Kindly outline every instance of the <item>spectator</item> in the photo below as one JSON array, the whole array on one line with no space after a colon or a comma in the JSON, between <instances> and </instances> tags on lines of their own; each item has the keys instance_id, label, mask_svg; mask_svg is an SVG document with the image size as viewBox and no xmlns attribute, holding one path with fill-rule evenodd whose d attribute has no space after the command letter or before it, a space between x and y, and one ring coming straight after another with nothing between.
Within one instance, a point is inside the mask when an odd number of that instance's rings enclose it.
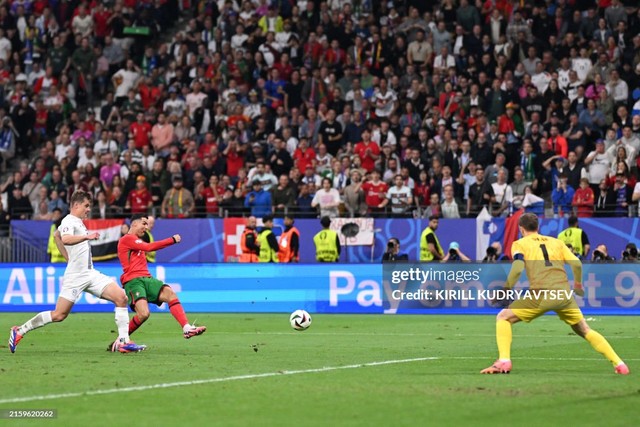
<instances>
[{"instance_id":1,"label":"spectator","mask_svg":"<svg viewBox=\"0 0 640 427\"><path fill-rule=\"evenodd\" d=\"M632 200L632 194L633 188L627 185L626 176L621 173L617 173L615 179L615 183L612 190L615 200L615 204L613 216L620 217L629 216L629 206Z\"/></svg>"},{"instance_id":2,"label":"spectator","mask_svg":"<svg viewBox=\"0 0 640 427\"><path fill-rule=\"evenodd\" d=\"M386 203L391 203L391 213L393 216L401 218L406 217L410 214L413 203L413 196L410 188L404 184L404 180L400 174L394 176L394 183L395 185L389 188L386 194Z\"/></svg>"},{"instance_id":3,"label":"spectator","mask_svg":"<svg viewBox=\"0 0 640 427\"><path fill-rule=\"evenodd\" d=\"M595 197L592 189L589 185L589 180L583 177L580 181L580 186L575 192L572 203L572 205L575 209L578 218L588 218L593 216L594 212Z\"/></svg>"},{"instance_id":4,"label":"spectator","mask_svg":"<svg viewBox=\"0 0 640 427\"><path fill-rule=\"evenodd\" d=\"M467 201L466 212L467 218L471 215L476 216L481 211L484 206L487 206L495 200L492 186L485 179L484 169L476 165L475 176L475 182L469 188L469 193Z\"/></svg>"},{"instance_id":5,"label":"spectator","mask_svg":"<svg viewBox=\"0 0 640 427\"><path fill-rule=\"evenodd\" d=\"M174 175L172 178L172 187L165 195L161 207L161 215L166 218L188 218L193 216L195 204L192 192L183 187L183 179L182 175Z\"/></svg>"},{"instance_id":6,"label":"spectator","mask_svg":"<svg viewBox=\"0 0 640 427\"><path fill-rule=\"evenodd\" d=\"M279 179L278 186L271 189L272 195L273 211L276 216L282 216L286 214L291 215L295 207L296 197L296 193L292 185L290 185L289 177L283 173Z\"/></svg>"},{"instance_id":7,"label":"spectator","mask_svg":"<svg viewBox=\"0 0 640 427\"><path fill-rule=\"evenodd\" d=\"M386 196L388 188L387 184L380 180L380 173L375 169L371 174L371 180L364 182L361 189L365 192L365 202L368 208L368 212L374 217L380 217L384 214L387 201Z\"/></svg>"},{"instance_id":8,"label":"spectator","mask_svg":"<svg viewBox=\"0 0 640 427\"><path fill-rule=\"evenodd\" d=\"M441 209L442 217L447 219L451 219L460 218L459 208L458 204L454 198L454 190L452 185L446 185L444 188L444 198L442 202Z\"/></svg>"},{"instance_id":9,"label":"spectator","mask_svg":"<svg viewBox=\"0 0 640 427\"><path fill-rule=\"evenodd\" d=\"M339 216L340 196L338 192L335 188L332 188L332 181L328 178L322 178L322 188L317 191L312 201L311 207L320 209L320 217L325 217L334 218Z\"/></svg>"},{"instance_id":10,"label":"spectator","mask_svg":"<svg viewBox=\"0 0 640 427\"><path fill-rule=\"evenodd\" d=\"M552 196L554 216L555 217L569 216L572 212L572 207L573 197L575 193L574 189L568 185L566 175L560 175L556 188L553 189Z\"/></svg>"},{"instance_id":11,"label":"spectator","mask_svg":"<svg viewBox=\"0 0 640 427\"><path fill-rule=\"evenodd\" d=\"M136 179L136 188L131 190L128 195L125 208L133 214L147 214L149 210L153 205L151 193L148 190L146 186L146 179L144 175L138 175Z\"/></svg>"},{"instance_id":12,"label":"spectator","mask_svg":"<svg viewBox=\"0 0 640 427\"><path fill-rule=\"evenodd\" d=\"M272 209L271 194L263 189L262 182L258 179L254 179L252 183L252 190L245 196L244 207L251 209L251 216L261 217L270 213Z\"/></svg>"},{"instance_id":13,"label":"spectator","mask_svg":"<svg viewBox=\"0 0 640 427\"><path fill-rule=\"evenodd\" d=\"M493 216L505 217L511 214L513 203L513 197L512 188L507 184L506 171L502 169L498 171L497 177L497 181L491 185L495 199L495 203L492 204L491 212Z\"/></svg>"},{"instance_id":14,"label":"spectator","mask_svg":"<svg viewBox=\"0 0 640 427\"><path fill-rule=\"evenodd\" d=\"M344 202L345 208L351 217L357 217L364 216L367 211L367 205L365 199L365 194L362 186L363 184L361 175L359 171L355 170L351 172L350 178L351 180L350 184L345 187L344 192Z\"/></svg>"}]
</instances>

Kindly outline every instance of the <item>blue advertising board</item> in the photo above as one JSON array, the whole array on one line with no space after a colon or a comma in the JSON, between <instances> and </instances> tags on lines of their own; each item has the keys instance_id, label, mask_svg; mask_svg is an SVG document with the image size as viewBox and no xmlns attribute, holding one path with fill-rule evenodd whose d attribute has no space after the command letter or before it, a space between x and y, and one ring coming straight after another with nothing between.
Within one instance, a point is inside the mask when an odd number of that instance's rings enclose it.
<instances>
[{"instance_id":1,"label":"blue advertising board","mask_svg":"<svg viewBox=\"0 0 640 427\"><path fill-rule=\"evenodd\" d=\"M151 273L175 289L187 312L289 312L299 308L314 313L381 313L460 314L469 313L496 314L497 310L484 301L474 299L470 302L423 306L389 305L389 282L383 279L383 265L331 264L296 265L190 264L158 264L151 267ZM577 298L578 304L588 314L640 314L640 279L637 264L585 264L583 277L586 294L584 298ZM0 312L35 312L53 308L58 297L65 266L50 264L2 264L0 268ZM472 264L483 269L482 274L459 283L446 277L428 283L435 289L459 289L486 290L500 286L506 277L507 265ZM74 308L78 312L113 312L113 304L84 293ZM100 264L99 270L118 281L121 270L118 264ZM441 268L452 269L451 264L436 264ZM168 311L165 305L153 311ZM523 274L523 281L519 286L527 285Z\"/></svg>"}]
</instances>

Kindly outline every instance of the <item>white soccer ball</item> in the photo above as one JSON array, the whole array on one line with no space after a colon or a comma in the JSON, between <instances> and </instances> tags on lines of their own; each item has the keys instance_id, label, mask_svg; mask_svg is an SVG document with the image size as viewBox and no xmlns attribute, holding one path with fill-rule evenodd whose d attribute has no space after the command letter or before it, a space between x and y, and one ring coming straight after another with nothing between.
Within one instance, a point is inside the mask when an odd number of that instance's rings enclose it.
<instances>
[{"instance_id":1,"label":"white soccer ball","mask_svg":"<svg viewBox=\"0 0 640 427\"><path fill-rule=\"evenodd\" d=\"M300 331L307 330L310 326L312 322L311 317L307 311L299 309L293 312L290 316L290 323L293 329Z\"/></svg>"}]
</instances>

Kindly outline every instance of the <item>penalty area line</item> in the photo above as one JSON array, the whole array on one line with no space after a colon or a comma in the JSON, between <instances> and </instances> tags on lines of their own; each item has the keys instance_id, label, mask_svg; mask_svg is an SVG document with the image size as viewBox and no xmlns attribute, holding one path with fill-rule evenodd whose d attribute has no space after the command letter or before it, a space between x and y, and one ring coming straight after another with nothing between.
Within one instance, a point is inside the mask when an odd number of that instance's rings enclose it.
<instances>
[{"instance_id":1,"label":"penalty area line","mask_svg":"<svg viewBox=\"0 0 640 427\"><path fill-rule=\"evenodd\" d=\"M333 371L390 365L409 363L442 359L439 357L421 357L419 358L401 359L362 363L348 365L317 368L298 370L286 370L256 374L252 374L196 380L154 384L148 385L87 391L83 392L62 393L56 394L29 396L4 399L0 399L0 404L19 403L70 398L134 392L159 389L226 382L265 378L289 375L293 375L328 372Z\"/></svg>"}]
</instances>

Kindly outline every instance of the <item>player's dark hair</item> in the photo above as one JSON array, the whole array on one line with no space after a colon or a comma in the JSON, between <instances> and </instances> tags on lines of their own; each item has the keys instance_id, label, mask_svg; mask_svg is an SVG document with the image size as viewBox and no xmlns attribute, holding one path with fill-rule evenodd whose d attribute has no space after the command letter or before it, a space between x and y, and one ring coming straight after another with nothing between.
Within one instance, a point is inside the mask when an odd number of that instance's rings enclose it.
<instances>
[{"instance_id":1,"label":"player's dark hair","mask_svg":"<svg viewBox=\"0 0 640 427\"><path fill-rule=\"evenodd\" d=\"M271 221L273 221L273 215L265 215L262 220L264 224L265 223Z\"/></svg>"},{"instance_id":2,"label":"player's dark hair","mask_svg":"<svg viewBox=\"0 0 640 427\"><path fill-rule=\"evenodd\" d=\"M144 218L148 218L148 216L147 214L139 213L131 216L130 221L131 224L133 224L133 222L140 220Z\"/></svg>"},{"instance_id":3,"label":"player's dark hair","mask_svg":"<svg viewBox=\"0 0 640 427\"><path fill-rule=\"evenodd\" d=\"M534 232L538 230L539 226L538 218L535 214L531 213L525 213L519 218L518 225L522 227L527 231Z\"/></svg>"},{"instance_id":4,"label":"player's dark hair","mask_svg":"<svg viewBox=\"0 0 640 427\"><path fill-rule=\"evenodd\" d=\"M435 220L439 220L439 216L435 215L431 215L428 219L429 219L429 221Z\"/></svg>"},{"instance_id":5,"label":"player's dark hair","mask_svg":"<svg viewBox=\"0 0 640 427\"><path fill-rule=\"evenodd\" d=\"M85 191L81 190L76 190L72 195L70 201L70 205L72 206L76 203L83 203L85 200L92 201L92 197L91 194Z\"/></svg>"},{"instance_id":6,"label":"player's dark hair","mask_svg":"<svg viewBox=\"0 0 640 427\"><path fill-rule=\"evenodd\" d=\"M568 225L571 226L577 226L578 222L578 218L575 216L570 216L568 220Z\"/></svg>"}]
</instances>

